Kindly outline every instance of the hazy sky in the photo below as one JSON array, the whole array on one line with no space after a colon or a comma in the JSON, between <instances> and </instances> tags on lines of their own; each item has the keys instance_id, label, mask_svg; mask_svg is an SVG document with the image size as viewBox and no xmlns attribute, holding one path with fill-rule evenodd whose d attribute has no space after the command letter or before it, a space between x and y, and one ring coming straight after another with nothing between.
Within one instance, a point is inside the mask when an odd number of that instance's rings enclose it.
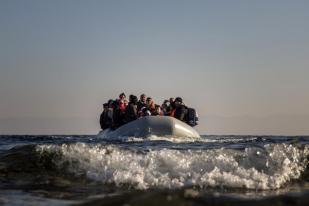
<instances>
[{"instance_id":1,"label":"hazy sky","mask_svg":"<svg viewBox=\"0 0 309 206\"><path fill-rule=\"evenodd\" d=\"M164 99L174 96L181 96L187 104L197 109L201 120L198 129L202 134L271 134L300 135L309 134L309 1L271 0L228 0L210 1L168 0L138 1L112 0L106 1L80 0L0 0L0 134L96 134L99 130L98 119L103 102L111 98L115 98L123 91L128 95L145 93L151 96L159 103Z\"/></svg>"}]
</instances>

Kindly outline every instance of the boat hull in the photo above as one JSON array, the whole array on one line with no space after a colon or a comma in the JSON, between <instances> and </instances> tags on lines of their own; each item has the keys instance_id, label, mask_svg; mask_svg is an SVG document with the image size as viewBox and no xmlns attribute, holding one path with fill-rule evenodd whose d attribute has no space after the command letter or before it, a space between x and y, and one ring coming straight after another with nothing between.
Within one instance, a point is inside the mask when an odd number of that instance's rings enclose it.
<instances>
[{"instance_id":1,"label":"boat hull","mask_svg":"<svg viewBox=\"0 0 309 206\"><path fill-rule=\"evenodd\" d=\"M201 138L197 131L187 124L175 118L167 116L146 116L133 121L126 124L113 131L109 130L100 131L99 135L105 136L113 138L118 137L128 136L133 137L147 137L152 135L159 136L187 137L194 138Z\"/></svg>"}]
</instances>

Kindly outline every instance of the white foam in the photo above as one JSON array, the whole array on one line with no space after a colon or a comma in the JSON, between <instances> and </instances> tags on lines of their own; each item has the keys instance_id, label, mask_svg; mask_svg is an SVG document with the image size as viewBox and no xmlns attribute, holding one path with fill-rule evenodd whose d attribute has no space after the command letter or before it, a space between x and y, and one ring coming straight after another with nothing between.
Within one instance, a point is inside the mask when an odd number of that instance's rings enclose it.
<instances>
[{"instance_id":1,"label":"white foam","mask_svg":"<svg viewBox=\"0 0 309 206\"><path fill-rule=\"evenodd\" d=\"M265 148L248 148L244 151L224 149L202 150L180 150L164 149L145 152L123 149L113 145L104 146L100 145L89 145L82 143L75 144L51 145L45 145L37 146L37 150L40 152L60 153L62 157L54 161L61 168L66 167L72 173L76 175L85 174L89 179L105 183L111 183L117 186L129 186L137 189L160 188L179 188L189 186L196 186L201 188L212 187L244 188L261 190L282 188L287 183L293 179L298 179L307 166L308 147L300 148L296 146L285 144L274 144L266 145Z\"/></svg>"},{"instance_id":2,"label":"white foam","mask_svg":"<svg viewBox=\"0 0 309 206\"><path fill-rule=\"evenodd\" d=\"M180 137L182 138L175 136L162 136L150 135L146 137L141 138L141 137L120 136L116 137L111 137L103 133L98 136L98 137L107 141L112 141L112 142L116 140L116 141L129 142L133 142L152 141L167 141L177 143L183 143L200 141L203 142L209 142L209 140L207 139L201 138L197 140L196 138L188 137Z\"/></svg>"}]
</instances>

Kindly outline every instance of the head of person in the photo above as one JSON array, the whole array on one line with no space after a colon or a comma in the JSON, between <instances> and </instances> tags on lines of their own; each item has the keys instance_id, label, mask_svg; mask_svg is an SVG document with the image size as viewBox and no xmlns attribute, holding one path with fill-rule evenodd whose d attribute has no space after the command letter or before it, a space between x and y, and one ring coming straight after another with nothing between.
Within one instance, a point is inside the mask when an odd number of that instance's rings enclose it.
<instances>
[{"instance_id":1,"label":"head of person","mask_svg":"<svg viewBox=\"0 0 309 206\"><path fill-rule=\"evenodd\" d=\"M183 104L183 101L181 97L177 97L174 102L176 107L177 107Z\"/></svg>"},{"instance_id":2,"label":"head of person","mask_svg":"<svg viewBox=\"0 0 309 206\"><path fill-rule=\"evenodd\" d=\"M150 97L149 96L146 100L146 104L149 106L153 104L153 99Z\"/></svg>"},{"instance_id":3,"label":"head of person","mask_svg":"<svg viewBox=\"0 0 309 206\"><path fill-rule=\"evenodd\" d=\"M108 103L104 103L103 106L104 111L105 110L108 109Z\"/></svg>"},{"instance_id":4,"label":"head of person","mask_svg":"<svg viewBox=\"0 0 309 206\"><path fill-rule=\"evenodd\" d=\"M156 103L155 107L155 111L158 115L159 114L161 113L161 109L160 105L157 105Z\"/></svg>"},{"instance_id":5,"label":"head of person","mask_svg":"<svg viewBox=\"0 0 309 206\"><path fill-rule=\"evenodd\" d=\"M129 101L131 102L133 99L134 95L129 95Z\"/></svg>"},{"instance_id":6,"label":"head of person","mask_svg":"<svg viewBox=\"0 0 309 206\"><path fill-rule=\"evenodd\" d=\"M165 108L169 106L169 100L164 100L163 104L162 105L163 108Z\"/></svg>"},{"instance_id":7,"label":"head of person","mask_svg":"<svg viewBox=\"0 0 309 206\"><path fill-rule=\"evenodd\" d=\"M121 93L119 96L120 101L121 100L124 100L126 97L125 93Z\"/></svg>"},{"instance_id":8,"label":"head of person","mask_svg":"<svg viewBox=\"0 0 309 206\"><path fill-rule=\"evenodd\" d=\"M114 100L110 99L107 104L109 108L112 108L114 103Z\"/></svg>"},{"instance_id":9,"label":"head of person","mask_svg":"<svg viewBox=\"0 0 309 206\"><path fill-rule=\"evenodd\" d=\"M119 109L119 105L117 101L118 100L114 100L112 104L113 109Z\"/></svg>"},{"instance_id":10,"label":"head of person","mask_svg":"<svg viewBox=\"0 0 309 206\"><path fill-rule=\"evenodd\" d=\"M137 104L138 98L134 95L130 95L129 98L130 103Z\"/></svg>"},{"instance_id":11,"label":"head of person","mask_svg":"<svg viewBox=\"0 0 309 206\"><path fill-rule=\"evenodd\" d=\"M169 100L170 103L174 103L175 100L172 96Z\"/></svg>"},{"instance_id":12,"label":"head of person","mask_svg":"<svg viewBox=\"0 0 309 206\"><path fill-rule=\"evenodd\" d=\"M142 102L146 102L146 95L145 94L141 94L140 97L140 101Z\"/></svg>"}]
</instances>

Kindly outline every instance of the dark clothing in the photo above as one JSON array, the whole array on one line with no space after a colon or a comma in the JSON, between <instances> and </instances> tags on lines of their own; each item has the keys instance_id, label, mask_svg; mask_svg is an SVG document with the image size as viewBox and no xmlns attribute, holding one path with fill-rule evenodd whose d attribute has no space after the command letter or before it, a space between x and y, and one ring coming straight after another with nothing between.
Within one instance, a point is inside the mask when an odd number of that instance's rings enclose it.
<instances>
[{"instance_id":1,"label":"dark clothing","mask_svg":"<svg viewBox=\"0 0 309 206\"><path fill-rule=\"evenodd\" d=\"M125 119L126 123L136 120L138 118L137 109L137 105L133 103L130 102L128 106L126 107L125 114Z\"/></svg>"},{"instance_id":2,"label":"dark clothing","mask_svg":"<svg viewBox=\"0 0 309 206\"><path fill-rule=\"evenodd\" d=\"M148 107L147 106L146 102L143 102L139 100L137 104L137 111L142 111L140 110L144 107Z\"/></svg>"},{"instance_id":3,"label":"dark clothing","mask_svg":"<svg viewBox=\"0 0 309 206\"><path fill-rule=\"evenodd\" d=\"M141 111L141 116L151 116L151 112L147 107L143 107Z\"/></svg>"},{"instance_id":4,"label":"dark clothing","mask_svg":"<svg viewBox=\"0 0 309 206\"><path fill-rule=\"evenodd\" d=\"M112 113L110 111L106 110L105 110L101 113L100 118L100 125L102 130L104 130L112 127L113 120L112 117Z\"/></svg>"},{"instance_id":5,"label":"dark clothing","mask_svg":"<svg viewBox=\"0 0 309 206\"><path fill-rule=\"evenodd\" d=\"M161 112L159 113L158 111L154 111L154 112L150 114L153 116L163 116L163 113Z\"/></svg>"},{"instance_id":6,"label":"dark clothing","mask_svg":"<svg viewBox=\"0 0 309 206\"><path fill-rule=\"evenodd\" d=\"M182 105L178 105L180 106L177 106L175 110L174 117L184 122L186 122L187 110L186 106Z\"/></svg>"},{"instance_id":7,"label":"dark clothing","mask_svg":"<svg viewBox=\"0 0 309 206\"><path fill-rule=\"evenodd\" d=\"M175 103L174 102L170 103L170 104L166 109L166 115L169 115L167 116L171 115L172 112L175 108Z\"/></svg>"},{"instance_id":8,"label":"dark clothing","mask_svg":"<svg viewBox=\"0 0 309 206\"><path fill-rule=\"evenodd\" d=\"M114 105L113 120L113 124L112 129L115 129L119 127L124 124L124 116L120 109L118 104L116 104Z\"/></svg>"},{"instance_id":9,"label":"dark clothing","mask_svg":"<svg viewBox=\"0 0 309 206\"><path fill-rule=\"evenodd\" d=\"M187 108L187 121L186 119L187 124L188 124L193 127L197 125L198 125L198 117L197 113L194 108Z\"/></svg>"},{"instance_id":10,"label":"dark clothing","mask_svg":"<svg viewBox=\"0 0 309 206\"><path fill-rule=\"evenodd\" d=\"M100 116L100 126L102 130L106 129L105 121L104 120L105 112L103 111Z\"/></svg>"}]
</instances>

